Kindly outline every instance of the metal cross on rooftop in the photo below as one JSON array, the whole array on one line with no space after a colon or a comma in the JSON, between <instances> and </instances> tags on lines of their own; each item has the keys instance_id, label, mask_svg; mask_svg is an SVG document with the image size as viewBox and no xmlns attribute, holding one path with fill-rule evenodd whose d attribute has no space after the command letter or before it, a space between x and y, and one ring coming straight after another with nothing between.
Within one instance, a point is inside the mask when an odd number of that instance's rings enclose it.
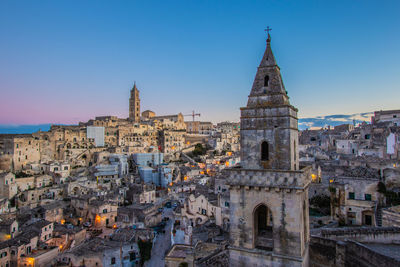
<instances>
[{"instance_id":1,"label":"metal cross on rooftop","mask_svg":"<svg viewBox=\"0 0 400 267\"><path fill-rule=\"evenodd\" d=\"M271 29L268 25L266 29L265 30L265 31L269 36L269 32L273 29L272 28Z\"/></svg>"}]
</instances>

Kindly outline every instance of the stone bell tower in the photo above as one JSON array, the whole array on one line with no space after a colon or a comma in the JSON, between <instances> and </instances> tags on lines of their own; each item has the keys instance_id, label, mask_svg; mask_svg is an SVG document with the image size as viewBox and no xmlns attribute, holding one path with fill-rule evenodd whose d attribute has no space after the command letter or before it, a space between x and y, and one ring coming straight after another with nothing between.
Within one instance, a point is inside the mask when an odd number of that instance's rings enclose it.
<instances>
[{"instance_id":1,"label":"stone bell tower","mask_svg":"<svg viewBox=\"0 0 400 267\"><path fill-rule=\"evenodd\" d=\"M246 107L241 108L241 167L229 169L227 182L230 187L230 266L308 266L309 219L308 194L308 187L311 181L310 168L299 170L298 157L298 128L297 109L291 105L281 77L280 70L271 49L271 38L268 33L267 47L256 74Z\"/></svg>"},{"instance_id":2,"label":"stone bell tower","mask_svg":"<svg viewBox=\"0 0 400 267\"><path fill-rule=\"evenodd\" d=\"M138 123L140 122L140 104L139 91L136 86L136 83L134 83L134 85L132 89L131 88L129 103L129 120L133 122Z\"/></svg>"}]
</instances>

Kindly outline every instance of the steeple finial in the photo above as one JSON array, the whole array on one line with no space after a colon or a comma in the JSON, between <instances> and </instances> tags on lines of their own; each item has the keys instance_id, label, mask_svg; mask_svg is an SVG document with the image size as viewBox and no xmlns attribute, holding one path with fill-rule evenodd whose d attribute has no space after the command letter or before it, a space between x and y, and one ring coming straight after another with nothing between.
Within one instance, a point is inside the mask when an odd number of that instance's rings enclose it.
<instances>
[{"instance_id":1,"label":"steeple finial","mask_svg":"<svg viewBox=\"0 0 400 267\"><path fill-rule=\"evenodd\" d=\"M267 34L267 42L270 42L271 40L270 33L269 32L273 29L268 26L267 27L265 30L265 31Z\"/></svg>"}]
</instances>

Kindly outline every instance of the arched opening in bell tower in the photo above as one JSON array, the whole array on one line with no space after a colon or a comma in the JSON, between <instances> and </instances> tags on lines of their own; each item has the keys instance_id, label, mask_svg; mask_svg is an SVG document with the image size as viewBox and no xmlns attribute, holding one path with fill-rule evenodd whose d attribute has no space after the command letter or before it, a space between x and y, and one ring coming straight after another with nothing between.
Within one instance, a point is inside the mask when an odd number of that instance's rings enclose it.
<instances>
[{"instance_id":1,"label":"arched opening in bell tower","mask_svg":"<svg viewBox=\"0 0 400 267\"><path fill-rule=\"evenodd\" d=\"M269 77L267 74L264 78L264 87L267 87L269 84Z\"/></svg>"},{"instance_id":2,"label":"arched opening in bell tower","mask_svg":"<svg viewBox=\"0 0 400 267\"><path fill-rule=\"evenodd\" d=\"M268 161L269 159L269 145L267 141L263 141L265 142L262 142L261 147L261 161Z\"/></svg>"},{"instance_id":3,"label":"arched opening in bell tower","mask_svg":"<svg viewBox=\"0 0 400 267\"><path fill-rule=\"evenodd\" d=\"M261 204L255 208L254 213L254 221L253 219L254 225L253 227L254 231L254 244L256 248L266 250L273 250L273 219L272 214L268 207L263 204Z\"/></svg>"}]
</instances>

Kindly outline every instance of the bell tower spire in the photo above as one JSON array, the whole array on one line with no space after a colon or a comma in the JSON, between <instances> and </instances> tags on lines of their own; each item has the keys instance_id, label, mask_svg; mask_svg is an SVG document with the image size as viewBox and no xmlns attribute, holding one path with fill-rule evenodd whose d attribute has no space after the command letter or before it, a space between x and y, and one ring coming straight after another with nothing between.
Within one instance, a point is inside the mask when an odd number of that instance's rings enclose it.
<instances>
[{"instance_id":1,"label":"bell tower spire","mask_svg":"<svg viewBox=\"0 0 400 267\"><path fill-rule=\"evenodd\" d=\"M246 168L269 169L298 170L299 166L298 161L298 153L297 149L298 141L298 132L297 109L290 104L288 96L282 80L280 69L273 54L271 46L271 37L268 32L267 44L266 49L256 74L246 107L241 108L241 164Z\"/></svg>"}]
</instances>

